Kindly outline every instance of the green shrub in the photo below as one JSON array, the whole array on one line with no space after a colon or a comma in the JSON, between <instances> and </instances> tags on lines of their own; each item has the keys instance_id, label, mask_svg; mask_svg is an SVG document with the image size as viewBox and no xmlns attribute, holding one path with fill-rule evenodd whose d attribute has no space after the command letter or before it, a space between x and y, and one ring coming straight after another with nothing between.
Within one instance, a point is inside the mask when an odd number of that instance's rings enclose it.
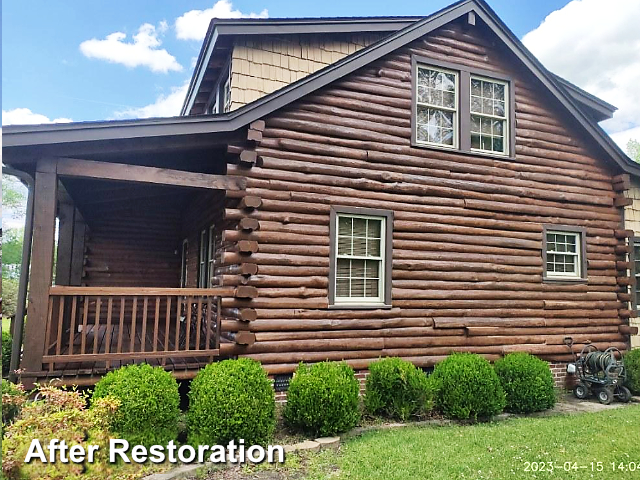
<instances>
[{"instance_id":1,"label":"green shrub","mask_svg":"<svg viewBox=\"0 0 640 480\"><path fill-rule=\"evenodd\" d=\"M287 397L287 402L284 412L284 419L289 426L315 435L328 436L349 430L356 425L360 417L358 402L359 388L359 383L355 376L353 369L345 363L329 362L322 362L309 366L301 363L290 382Z\"/></svg>"},{"instance_id":2,"label":"green shrub","mask_svg":"<svg viewBox=\"0 0 640 480\"><path fill-rule=\"evenodd\" d=\"M122 404L113 420L112 429L132 444L141 444L147 446L158 444L165 444L177 438L179 409L180 400L177 382L170 373L159 367L152 367L146 364L129 365L108 373L95 385L92 401L109 396L116 398Z\"/></svg>"},{"instance_id":3,"label":"green shrub","mask_svg":"<svg viewBox=\"0 0 640 480\"><path fill-rule=\"evenodd\" d=\"M526 353L511 353L496 362L494 366L506 395L506 410L515 413L528 413L545 410L553 407L555 403L555 393L553 376L547 362Z\"/></svg>"},{"instance_id":4,"label":"green shrub","mask_svg":"<svg viewBox=\"0 0 640 480\"><path fill-rule=\"evenodd\" d=\"M636 348L626 353L623 358L627 377L626 384L633 393L640 395L640 348Z\"/></svg>"},{"instance_id":5,"label":"green shrub","mask_svg":"<svg viewBox=\"0 0 640 480\"><path fill-rule=\"evenodd\" d=\"M10 366L11 355L12 347L12 337L10 333L2 329L2 374L4 375L8 373Z\"/></svg>"},{"instance_id":6,"label":"green shrub","mask_svg":"<svg viewBox=\"0 0 640 480\"><path fill-rule=\"evenodd\" d=\"M2 379L2 420L3 432L6 425L10 424L18 414L26 398L23 387L19 384L17 385L5 379Z\"/></svg>"},{"instance_id":7,"label":"green shrub","mask_svg":"<svg viewBox=\"0 0 640 480\"><path fill-rule=\"evenodd\" d=\"M242 439L249 445L253 444L266 445L271 441L275 428L275 404L274 391L268 378L260 363L247 358L213 363L201 370L192 382L189 394L189 408L187 416L188 426L188 442L193 445L202 444L226 444L230 441Z\"/></svg>"},{"instance_id":8,"label":"green shrub","mask_svg":"<svg viewBox=\"0 0 640 480\"><path fill-rule=\"evenodd\" d=\"M118 401L112 398L106 398L95 401L91 409L86 409L86 398L78 392L46 387L40 390L37 401L26 403L15 422L7 427L2 443L2 472L6 478L19 480L26 478L56 480L60 479L80 478L88 480L110 478L116 467L108 463L108 446L110 437L109 425L118 406ZM68 446L81 445L87 450L88 445L98 445L99 449L95 456L95 462L82 464L57 462L52 464L34 460L27 464L23 462L34 438L38 438L47 457L49 441L54 438L65 441Z\"/></svg>"},{"instance_id":9,"label":"green shrub","mask_svg":"<svg viewBox=\"0 0 640 480\"><path fill-rule=\"evenodd\" d=\"M488 361L479 355L467 353L454 353L436 366L432 378L436 392L436 405L446 416L459 419L463 419L494 416L501 412L506 404L505 394L497 374Z\"/></svg>"},{"instance_id":10,"label":"green shrub","mask_svg":"<svg viewBox=\"0 0 640 480\"><path fill-rule=\"evenodd\" d=\"M425 414L432 408L433 394L430 381L424 372L417 368L410 362L397 358L386 358L371 364L370 373L366 381L366 390L364 400L366 411L371 415L380 414L405 420L411 416Z\"/></svg>"}]
</instances>

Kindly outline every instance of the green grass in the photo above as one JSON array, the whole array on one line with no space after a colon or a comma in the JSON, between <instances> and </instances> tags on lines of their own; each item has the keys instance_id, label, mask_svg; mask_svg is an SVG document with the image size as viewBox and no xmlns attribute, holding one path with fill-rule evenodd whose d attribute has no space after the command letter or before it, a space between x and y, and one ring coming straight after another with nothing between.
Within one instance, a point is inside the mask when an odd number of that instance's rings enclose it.
<instances>
[{"instance_id":1,"label":"green grass","mask_svg":"<svg viewBox=\"0 0 640 480\"><path fill-rule=\"evenodd\" d=\"M10 331L10 322L11 324L10 318L6 317L2 317L2 331Z\"/></svg>"},{"instance_id":2,"label":"green grass","mask_svg":"<svg viewBox=\"0 0 640 480\"><path fill-rule=\"evenodd\" d=\"M326 452L309 459L301 473L305 478L366 479L402 480L421 479L439 480L470 479L608 479L631 479L640 477L640 405L596 413L542 418L520 418L498 423L448 427L414 427L369 433L344 443L339 454ZM554 472L540 471L525 471L526 462L554 462ZM636 462L636 472L613 470L611 462L620 463ZM603 472L591 471L591 462L602 462Z\"/></svg>"}]
</instances>

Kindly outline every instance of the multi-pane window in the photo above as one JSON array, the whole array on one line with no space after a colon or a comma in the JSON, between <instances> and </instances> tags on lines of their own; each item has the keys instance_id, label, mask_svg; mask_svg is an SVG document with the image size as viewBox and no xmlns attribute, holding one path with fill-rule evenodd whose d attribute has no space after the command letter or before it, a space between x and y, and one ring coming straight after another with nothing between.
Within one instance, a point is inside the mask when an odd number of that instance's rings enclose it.
<instances>
[{"instance_id":1,"label":"multi-pane window","mask_svg":"<svg viewBox=\"0 0 640 480\"><path fill-rule=\"evenodd\" d=\"M457 117L458 107L457 90L458 76L456 72L428 67L417 67L416 141L422 143L457 148Z\"/></svg>"},{"instance_id":2,"label":"multi-pane window","mask_svg":"<svg viewBox=\"0 0 640 480\"><path fill-rule=\"evenodd\" d=\"M180 287L184 289L187 285L187 269L188 247L188 240L184 239L182 243L181 250L181 268Z\"/></svg>"},{"instance_id":3,"label":"multi-pane window","mask_svg":"<svg viewBox=\"0 0 640 480\"><path fill-rule=\"evenodd\" d=\"M470 102L471 122L471 149L476 150L500 153L507 153L508 107L508 85L504 82L471 76Z\"/></svg>"},{"instance_id":4,"label":"multi-pane window","mask_svg":"<svg viewBox=\"0 0 640 480\"><path fill-rule=\"evenodd\" d=\"M198 288L207 288L207 248L208 247L207 240L207 229L201 231L200 235L199 254L198 284Z\"/></svg>"},{"instance_id":5,"label":"multi-pane window","mask_svg":"<svg viewBox=\"0 0 640 480\"><path fill-rule=\"evenodd\" d=\"M548 277L569 277L580 278L582 274L581 269L581 234L572 232L546 231L546 273Z\"/></svg>"},{"instance_id":6,"label":"multi-pane window","mask_svg":"<svg viewBox=\"0 0 640 480\"><path fill-rule=\"evenodd\" d=\"M384 301L384 288L385 268L384 261L386 222L385 217L376 217L339 214L337 218L336 256L335 277L335 303L379 303Z\"/></svg>"},{"instance_id":7,"label":"multi-pane window","mask_svg":"<svg viewBox=\"0 0 640 480\"><path fill-rule=\"evenodd\" d=\"M212 287L212 278L214 277L215 249L215 232L214 225L209 226L208 239L208 254L207 259L208 263L207 276L207 287Z\"/></svg>"}]
</instances>

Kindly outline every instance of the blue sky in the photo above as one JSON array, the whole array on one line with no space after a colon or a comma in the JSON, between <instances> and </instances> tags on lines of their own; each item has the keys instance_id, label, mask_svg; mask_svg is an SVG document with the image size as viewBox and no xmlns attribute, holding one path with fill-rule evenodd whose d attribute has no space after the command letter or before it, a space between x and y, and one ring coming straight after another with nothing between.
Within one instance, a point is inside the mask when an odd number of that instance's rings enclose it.
<instances>
[{"instance_id":1,"label":"blue sky","mask_svg":"<svg viewBox=\"0 0 640 480\"><path fill-rule=\"evenodd\" d=\"M216 0L179 1L159 0L2 0L2 97L3 123L39 123L51 120L70 120L77 121L175 114L201 45L200 36L181 34L178 19L191 10L201 11L200 16L212 11ZM550 69L622 108L615 121L605 122L604 127L624 141L623 135L640 134L640 93L636 102L631 101L640 79L640 29L628 26L628 17L640 19L639 1L635 0L556 0L488 0L491 6L505 22ZM351 1L295 2L279 0L234 0L214 7L225 16L255 14L272 17L387 15L427 15L449 4L452 0ZM612 55L603 49L601 62L593 52L606 44L631 46L631 50L609 68L601 63L613 62ZM132 37L146 24L142 42L153 42L148 52L118 51L121 46L132 43ZM608 25L600 38L593 34L593 22L603 31L602 24ZM106 37L120 32L119 37L105 43ZM626 72L624 83L615 72ZM193 16L182 24L188 26Z\"/></svg>"}]
</instances>

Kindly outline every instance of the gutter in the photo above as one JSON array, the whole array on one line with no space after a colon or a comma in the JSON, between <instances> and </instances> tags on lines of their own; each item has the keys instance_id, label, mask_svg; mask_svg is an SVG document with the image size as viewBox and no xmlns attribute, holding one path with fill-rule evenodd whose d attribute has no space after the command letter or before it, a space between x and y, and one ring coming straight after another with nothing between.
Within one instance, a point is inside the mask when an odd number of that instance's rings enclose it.
<instances>
[{"instance_id":1,"label":"gutter","mask_svg":"<svg viewBox=\"0 0 640 480\"><path fill-rule=\"evenodd\" d=\"M24 321L26 310L26 301L29 276L29 271L31 252L31 247L33 232L34 180L32 176L22 171L4 165L2 169L3 174L14 176L21 180L28 190L25 226L24 230L22 256L22 262L20 274L16 314L12 336L12 347L10 363L9 378L11 381L15 382L17 378L16 371L19 367L21 350L23 341Z\"/></svg>"}]
</instances>

